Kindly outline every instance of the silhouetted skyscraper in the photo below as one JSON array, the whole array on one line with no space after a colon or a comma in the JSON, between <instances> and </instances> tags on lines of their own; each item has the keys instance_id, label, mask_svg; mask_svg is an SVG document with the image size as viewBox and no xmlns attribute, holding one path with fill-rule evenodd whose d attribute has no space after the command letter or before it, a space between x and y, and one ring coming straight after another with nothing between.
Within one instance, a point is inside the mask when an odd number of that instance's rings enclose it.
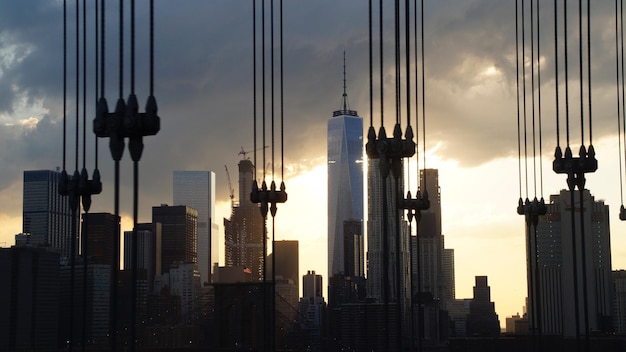
<instances>
[{"instance_id":1,"label":"silhouetted skyscraper","mask_svg":"<svg viewBox=\"0 0 626 352\"><path fill-rule=\"evenodd\" d=\"M498 316L495 311L495 304L491 302L490 291L488 284L487 276L476 276L475 279L476 284L473 289L474 295L473 299L470 303L469 309L469 313L467 317L467 336L500 336L500 326Z\"/></svg>"},{"instance_id":2,"label":"silhouetted skyscraper","mask_svg":"<svg viewBox=\"0 0 626 352\"><path fill-rule=\"evenodd\" d=\"M147 223L137 224L137 270L146 270L147 280L147 288L150 293L154 288L154 277L162 272L161 266L162 244L162 224L158 223ZM131 251L133 231L124 231L124 266L125 270L129 270L132 266L131 259Z\"/></svg>"},{"instance_id":3,"label":"silhouetted skyscraper","mask_svg":"<svg viewBox=\"0 0 626 352\"><path fill-rule=\"evenodd\" d=\"M609 331L612 323L612 297L611 255L608 205L601 201L596 201L588 190L584 190L582 203L578 191L574 193L574 207L572 207L570 191L562 190L559 195L552 195L547 206L547 214L539 217L537 228L537 257L533 257L527 261L527 271L534 267L535 258L538 265L538 287L534 288L529 299L529 321L533 322L536 317L540 317L542 332L546 334L561 334L568 336L576 336L575 311L575 289L578 289L578 302L580 318L580 332L584 335L584 312L583 291L587 290L589 327L590 331ZM575 227L577 262L575 270L573 262L572 219L572 208L575 212ZM581 216L583 215L586 258L586 268L582 267ZM583 284L583 270L587 271L587 288ZM531 246L535 246L534 231L531 231ZM578 286L574 287L574 277L576 271Z\"/></svg>"},{"instance_id":4,"label":"silhouetted skyscraper","mask_svg":"<svg viewBox=\"0 0 626 352\"><path fill-rule=\"evenodd\" d=\"M215 221L215 173L211 171L173 171L173 204L190 206L198 211L198 239L197 243L198 249L198 267L201 277L201 284L210 283L213 263L219 263L218 232L218 227Z\"/></svg>"},{"instance_id":5,"label":"silhouetted skyscraper","mask_svg":"<svg viewBox=\"0 0 626 352\"><path fill-rule=\"evenodd\" d=\"M0 350L6 351L23 350L54 350L57 345L59 329L59 294L61 287L59 280L59 253L45 248L20 247L0 248L0 299L2 310L0 317Z\"/></svg>"},{"instance_id":6,"label":"silhouetted skyscraper","mask_svg":"<svg viewBox=\"0 0 626 352\"><path fill-rule=\"evenodd\" d=\"M242 159L239 163L239 204L234 204L230 219L224 219L225 235L225 266L229 267L238 266L244 266L250 269L252 281L257 281L263 277L263 263L264 259L263 246L263 242L266 237L266 230L264 224L264 220L258 205L250 201L250 195L252 186L254 166L249 159Z\"/></svg>"},{"instance_id":7,"label":"silhouetted skyscraper","mask_svg":"<svg viewBox=\"0 0 626 352\"><path fill-rule=\"evenodd\" d=\"M329 262L328 269L330 275L344 273L343 243L344 221L363 221L363 125L362 118L358 116L356 111L344 109L334 112L332 118L328 120L328 190Z\"/></svg>"},{"instance_id":8,"label":"silhouetted skyscraper","mask_svg":"<svg viewBox=\"0 0 626 352\"><path fill-rule=\"evenodd\" d=\"M99 264L104 264L113 267L114 239L119 221L119 217L109 213L86 213L82 215L83 219L81 237L82 235L81 245L82 249L81 253L84 254L84 245L88 244L87 254L90 259L90 263ZM84 241L85 237L88 240Z\"/></svg>"},{"instance_id":9,"label":"silhouetted skyscraper","mask_svg":"<svg viewBox=\"0 0 626 352\"><path fill-rule=\"evenodd\" d=\"M409 291L410 278L408 269L397 272L397 256L396 238L401 238L399 256L401 268L409 268L409 236L408 225L403 218L403 212L398 210L397 205L398 194L396 191L394 178L390 175L386 178L386 196L383 195L383 180L378 165L380 159L369 159L368 172L368 226L367 231L368 241L367 296L376 299L380 302L385 302L385 291L388 295L387 302L400 302L404 305L410 296ZM385 247L387 251L387 292L385 288ZM399 194L404 194L402 182L400 178ZM398 289L397 280L400 280L400 291L398 296ZM386 219L383 211L386 206ZM384 239L386 235L387 240L386 247ZM398 221L400 232L398 237Z\"/></svg>"},{"instance_id":10,"label":"silhouetted skyscraper","mask_svg":"<svg viewBox=\"0 0 626 352\"><path fill-rule=\"evenodd\" d=\"M56 171L44 170L24 171L23 204L23 233L30 233L30 243L34 245L48 245L59 250L62 257L69 257L71 247L72 229L72 217L69 202L69 197L64 197L58 194L58 183L61 173ZM80 217L76 216L77 232Z\"/></svg>"},{"instance_id":11,"label":"silhouetted skyscraper","mask_svg":"<svg viewBox=\"0 0 626 352\"><path fill-rule=\"evenodd\" d=\"M321 297L324 295L322 294L323 288L322 275L316 274L315 271L307 271L307 274L302 276L303 288L303 292L302 297L306 299L314 297Z\"/></svg>"},{"instance_id":12,"label":"silhouetted skyscraper","mask_svg":"<svg viewBox=\"0 0 626 352\"><path fill-rule=\"evenodd\" d=\"M274 245L274 249L276 253L274 260L276 264L276 276L291 280L295 286L299 295L300 291L299 290L299 242L294 240L281 240L279 241L275 241ZM297 298L295 303L297 304Z\"/></svg>"},{"instance_id":13,"label":"silhouetted skyscraper","mask_svg":"<svg viewBox=\"0 0 626 352\"><path fill-rule=\"evenodd\" d=\"M191 207L185 206L172 206L163 205L152 208L152 223L161 223L162 240L161 245L161 260L162 265L160 274L168 272L172 264L180 262L185 263L197 263L197 211Z\"/></svg>"}]
</instances>

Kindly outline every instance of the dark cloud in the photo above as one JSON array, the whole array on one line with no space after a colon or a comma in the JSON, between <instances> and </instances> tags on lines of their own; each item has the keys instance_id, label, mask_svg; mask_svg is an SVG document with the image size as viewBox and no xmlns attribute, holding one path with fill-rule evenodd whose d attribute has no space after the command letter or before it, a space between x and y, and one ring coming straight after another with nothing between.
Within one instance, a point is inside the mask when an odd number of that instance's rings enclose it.
<instances>
[{"instance_id":1,"label":"dark cloud","mask_svg":"<svg viewBox=\"0 0 626 352\"><path fill-rule=\"evenodd\" d=\"M140 164L144 213L148 214L150 205L171 202L171 174L173 169L211 169L218 177L218 199L227 199L224 164L235 174L240 149L253 150L252 17L252 1L190 1L181 2L156 2L156 70L155 93L160 109L162 128L157 136L145 138L146 147ZM425 28L427 138L428 144L442 143L442 157L456 159L463 165L476 166L496 158L517 154L516 112L515 3L496 0L475 0L461 2L427 2ZM346 50L349 103L369 123L368 2L359 0L321 0L317 1L286 1L284 5L284 71L285 163L303 163L294 170L308 169L326 155L326 119L341 105L343 54ZM0 112L17 120L17 99L24 99L27 106L42 100L44 111L35 129L17 135L14 127L0 129L1 140L0 161L11 166L2 170L0 186L11 184L24 169L53 167L59 164L62 108L62 2L32 1L0 3L0 42L3 46L18 45L25 50L23 60L8 65L0 57ZM611 5L594 3L592 26L594 101L610 103L614 91L614 43ZM107 3L106 97L112 110L119 93L118 68L117 6ZM552 7L543 5L542 10L542 86L546 111L552 104L554 77ZM142 110L148 93L147 12L145 6L137 4L137 92ZM385 90L388 121L393 120L393 41L391 4L385 6ZM112 168L106 139L100 142L100 163L105 183L104 205L110 203ZM605 135L613 132L613 107L595 107L597 133ZM68 59L69 117L74 115L74 53ZM122 162L124 191L130 192L131 164L126 153ZM550 114L545 123L547 136L554 135L553 118ZM280 118L279 87L276 80L275 119ZM262 122L260 80L257 101L257 122ZM126 60L124 96L129 94L129 68ZM69 27L69 51L74 50L73 23ZM92 77L92 40L90 40L88 75ZM374 122L379 124L377 92L374 103ZM378 62L375 58L374 85L378 89ZM494 76L483 76L489 66L497 70ZM88 108L89 130L93 116L91 102ZM266 120L271 119L271 105L267 103ZM575 50L570 64L575 68L577 63ZM128 36L124 56L128 58ZM68 6L72 20L73 3ZM264 143L259 135L258 148ZM269 132L265 144L271 144ZM268 98L270 83L266 82Z\"/></svg>"}]
</instances>

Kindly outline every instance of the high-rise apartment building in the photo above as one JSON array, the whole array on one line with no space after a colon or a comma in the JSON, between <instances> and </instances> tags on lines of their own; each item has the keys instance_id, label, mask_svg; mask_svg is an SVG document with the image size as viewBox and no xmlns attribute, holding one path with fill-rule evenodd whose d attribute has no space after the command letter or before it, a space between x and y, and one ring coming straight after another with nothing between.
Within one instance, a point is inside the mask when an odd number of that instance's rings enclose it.
<instances>
[{"instance_id":1,"label":"high-rise apartment building","mask_svg":"<svg viewBox=\"0 0 626 352\"><path fill-rule=\"evenodd\" d=\"M173 206L162 205L157 207L152 207L152 223L161 223L161 273L156 274L166 273L174 263L197 263L197 210L185 205Z\"/></svg>"},{"instance_id":2,"label":"high-rise apartment building","mask_svg":"<svg viewBox=\"0 0 626 352\"><path fill-rule=\"evenodd\" d=\"M608 331L612 321L613 302L611 296L612 291L611 256L608 206L602 201L596 201L588 190L584 190L582 200L579 191L574 191L574 204L572 204L570 191L562 190L559 195L551 195L546 215L540 216L536 230L536 242L532 226L530 233L532 255L527 262L527 270L534 272L536 285L529 283L531 288L528 313L531 326L541 326L543 334L557 334L570 337L576 335L576 292L578 297L579 324L578 331L584 334L584 294L586 290L588 310L587 314L590 331ZM586 272L587 285L584 287L583 272ZM583 247L587 265L583 267ZM574 242L576 250L576 266L574 262ZM581 238L584 233L584 247ZM578 285L574 285L576 275ZM575 216L572 220L572 210ZM581 223L584 227L581 232Z\"/></svg>"},{"instance_id":3,"label":"high-rise apartment building","mask_svg":"<svg viewBox=\"0 0 626 352\"><path fill-rule=\"evenodd\" d=\"M254 166L252 162L248 159L242 159L239 163L239 203L233 203L232 211L230 219L224 219L225 235L225 267L243 266L250 270L251 274L251 281L258 281L263 278L263 269L264 257L263 246L266 235L265 221L257 204L251 202L250 197L253 182Z\"/></svg>"},{"instance_id":4,"label":"high-rise apartment building","mask_svg":"<svg viewBox=\"0 0 626 352\"><path fill-rule=\"evenodd\" d=\"M60 251L62 257L69 258L71 248L72 228L72 216L68 198L58 194L58 183L61 176L61 172L48 170L36 170L34 171L24 171L23 202L23 233L30 233L30 243L34 245L47 245ZM80 218L78 215L75 220L77 232ZM78 246L75 251L78 252Z\"/></svg>"},{"instance_id":5,"label":"high-rise apartment building","mask_svg":"<svg viewBox=\"0 0 626 352\"><path fill-rule=\"evenodd\" d=\"M198 234L197 245L198 269L200 273L202 284L211 283L211 277L213 264L219 262L218 234L218 226L215 222L215 173L211 171L177 171L173 171L173 205L186 205L197 210L198 214Z\"/></svg>"},{"instance_id":6,"label":"high-rise apartment building","mask_svg":"<svg viewBox=\"0 0 626 352\"><path fill-rule=\"evenodd\" d=\"M364 278L364 260L363 249L364 245L363 224L364 199L363 194L363 121L354 110L350 110L347 105L347 95L344 87L342 109L333 112L333 117L328 120L327 127L328 202L328 278L339 277ZM339 290L340 281L329 279L330 287L329 304L334 305L345 302L333 302L333 296L339 296L332 293L333 290Z\"/></svg>"},{"instance_id":7,"label":"high-rise apartment building","mask_svg":"<svg viewBox=\"0 0 626 352\"><path fill-rule=\"evenodd\" d=\"M500 335L500 326L498 316L495 311L495 304L491 300L490 289L487 276L475 276L475 285L473 289L474 294L472 300L469 305L469 312L466 323L467 325L466 336L487 336L496 337Z\"/></svg>"}]
</instances>

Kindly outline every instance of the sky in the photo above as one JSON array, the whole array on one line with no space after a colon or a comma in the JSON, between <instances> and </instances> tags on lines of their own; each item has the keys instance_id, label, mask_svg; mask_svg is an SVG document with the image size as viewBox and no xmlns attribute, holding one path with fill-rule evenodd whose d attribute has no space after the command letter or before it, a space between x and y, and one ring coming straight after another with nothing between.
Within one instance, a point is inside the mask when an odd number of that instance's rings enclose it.
<instances>
[{"instance_id":1,"label":"sky","mask_svg":"<svg viewBox=\"0 0 626 352\"><path fill-rule=\"evenodd\" d=\"M460 1L426 1L424 28L426 139L426 167L439 169L445 244L455 250L456 298L471 298L475 275L487 275L499 319L522 312L526 290L524 219L515 212L519 196L548 197L566 187L565 176L552 173L551 165L555 143L555 67L551 2L541 4L542 154L523 171L520 190L517 129L515 25L515 0L468 0ZM229 189L224 165L228 166L235 190L239 150L253 150L252 2L248 0L191 0L175 2L155 1L155 89L162 129L156 136L147 137L140 167L139 222L150 221L151 207L172 201L172 170L213 170L217 177L217 221L223 233L223 218L230 215ZM284 2L284 178L290 199L277 209L275 239L300 240L300 271L314 270L326 276L327 227L326 222L326 121L340 107L343 87L343 51L347 59L347 89L350 108L357 111L369 128L368 2L361 0L290 0ZM0 246L12 246L15 234L21 232L23 170L63 168L63 16L61 0L0 1L0 223ZM587 189L610 206L613 270L626 268L625 226L617 217L622 202L617 132L614 12L612 1L594 2L591 15L593 141L599 162L598 172L587 175ZM67 117L68 141L66 168L72 172L76 166L73 146L76 114L74 1L69 1ZM118 69L117 6L107 1L107 25L106 94L111 110L119 93ZM147 10L143 1L137 5L137 97L142 108L148 95ZM93 198L92 212L113 212L113 166L106 140L101 140L98 149L99 168L103 177L103 193ZM573 122L579 120L577 9L572 5L569 27L570 107ZM387 122L394 120L392 8L385 4L385 56L384 85ZM126 151L121 164L122 231L132 227L132 163ZM530 72L530 44L526 44L527 116L531 117ZM562 53L559 62L560 114L564 114L564 61ZM87 170L94 169L93 135L88 134ZM572 144L576 151L581 142L578 124L572 124ZM93 72L93 40L88 38L88 71ZM380 126L379 101L374 99L374 126ZM87 104L87 127L89 132L95 104ZM414 171L408 185L414 192L417 184ZM126 69L123 96L129 92ZM82 105L78 103L80 125L82 129ZM96 101L90 88L87 100ZM535 184L533 176L535 172L542 175ZM380 86L375 72L375 89ZM527 25L526 40L531 36ZM96 84L89 78L88 87Z\"/></svg>"}]
</instances>

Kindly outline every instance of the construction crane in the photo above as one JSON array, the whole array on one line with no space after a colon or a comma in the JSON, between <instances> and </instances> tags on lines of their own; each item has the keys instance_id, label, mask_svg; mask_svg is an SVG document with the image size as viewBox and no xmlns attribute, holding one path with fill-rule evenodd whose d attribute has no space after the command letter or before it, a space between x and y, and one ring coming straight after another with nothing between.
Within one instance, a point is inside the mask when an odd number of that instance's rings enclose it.
<instances>
[{"instance_id":1,"label":"construction crane","mask_svg":"<svg viewBox=\"0 0 626 352\"><path fill-rule=\"evenodd\" d=\"M244 150L243 146L242 146L240 151L238 154L238 155L242 155L242 159L246 159L246 155L252 152L269 148L269 146L266 146L251 150Z\"/></svg>"},{"instance_id":2,"label":"construction crane","mask_svg":"<svg viewBox=\"0 0 626 352\"><path fill-rule=\"evenodd\" d=\"M230 175L228 170L227 165L224 165L226 171L229 189L229 196L231 200L231 210L234 209L234 189L231 182Z\"/></svg>"}]
</instances>

